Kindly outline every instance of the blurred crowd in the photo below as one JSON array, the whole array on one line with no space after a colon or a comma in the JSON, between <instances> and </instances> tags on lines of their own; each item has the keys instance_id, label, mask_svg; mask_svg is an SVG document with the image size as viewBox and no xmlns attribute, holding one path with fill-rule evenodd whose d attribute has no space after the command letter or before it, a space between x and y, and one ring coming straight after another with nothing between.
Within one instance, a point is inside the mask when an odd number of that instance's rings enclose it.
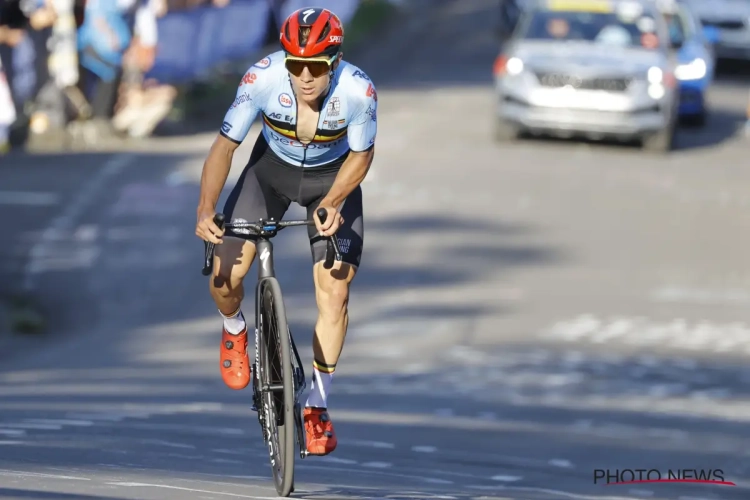
<instances>
[{"instance_id":1,"label":"blurred crowd","mask_svg":"<svg viewBox=\"0 0 750 500\"><path fill-rule=\"evenodd\" d=\"M14 124L26 123L30 134L42 136L76 131L94 142L108 136L144 137L152 133L154 129L170 112L176 95L176 88L145 77L154 64L159 37L157 19L171 12L208 6L216 8L223 8L232 0L0 0L0 154L9 150L9 135Z\"/></svg>"}]
</instances>

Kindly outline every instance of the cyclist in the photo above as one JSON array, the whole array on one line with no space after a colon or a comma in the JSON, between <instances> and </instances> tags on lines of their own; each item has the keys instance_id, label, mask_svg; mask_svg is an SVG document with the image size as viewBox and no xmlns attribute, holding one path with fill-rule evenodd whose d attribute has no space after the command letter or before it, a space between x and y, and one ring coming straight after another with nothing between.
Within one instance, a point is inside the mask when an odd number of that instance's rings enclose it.
<instances>
[{"instance_id":1,"label":"cyclist","mask_svg":"<svg viewBox=\"0 0 750 500\"><path fill-rule=\"evenodd\" d=\"M210 292L224 320L220 357L220 370L225 384L233 389L244 389L250 381L247 324L240 307L244 295L243 280L255 257L254 236L248 231L243 234L225 234L213 222L215 207L228 175L234 151L245 138L256 116L261 114L262 128L247 165L222 209L228 220L257 221L260 217L281 220L292 201L306 208L308 217L315 220L316 226L309 229L316 300L319 312L314 333L313 350L314 358L311 391L305 405L304 416L308 451L314 455L326 455L335 449L337 440L327 409L327 397L347 330L349 286L360 264L363 242L363 210L361 184L373 160L377 123L377 94L371 79L357 67L343 61L341 49L344 31L339 18L329 10L321 8L303 8L294 12L283 22L280 35L282 50L261 59L246 72L203 167L196 233L202 239L216 244L214 275L210 280ZM338 239L343 260L328 271L322 267L327 244L325 237L335 234ZM324 224L315 212L321 206L329 213Z\"/></svg>"}]
</instances>

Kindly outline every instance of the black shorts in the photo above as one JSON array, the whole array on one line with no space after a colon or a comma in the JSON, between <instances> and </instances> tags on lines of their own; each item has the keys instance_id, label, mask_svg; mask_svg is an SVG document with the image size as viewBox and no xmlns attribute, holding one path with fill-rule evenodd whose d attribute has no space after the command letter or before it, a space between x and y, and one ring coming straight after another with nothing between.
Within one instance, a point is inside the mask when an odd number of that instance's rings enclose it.
<instances>
[{"instance_id":1,"label":"black shorts","mask_svg":"<svg viewBox=\"0 0 750 500\"><path fill-rule=\"evenodd\" d=\"M315 211L332 186L337 174L347 155L338 159L331 164L319 167L299 167L288 164L272 151L261 134L256 142L249 161L228 198L223 210L227 220L255 222L261 218L282 220L291 203L295 202L307 209L307 218L312 219ZM336 233L343 261L356 267L360 264L363 247L363 211L362 192L359 185L347 198L340 210L345 222ZM308 226L313 263L325 260L327 238L318 236L316 226ZM251 232L227 230L227 235L254 241L255 237Z\"/></svg>"}]
</instances>

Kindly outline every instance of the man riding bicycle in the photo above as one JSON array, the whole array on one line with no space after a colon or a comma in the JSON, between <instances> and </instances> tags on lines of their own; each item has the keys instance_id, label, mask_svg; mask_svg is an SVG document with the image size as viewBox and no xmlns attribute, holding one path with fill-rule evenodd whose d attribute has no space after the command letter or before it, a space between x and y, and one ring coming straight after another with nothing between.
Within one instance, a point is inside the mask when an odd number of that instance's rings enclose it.
<instances>
[{"instance_id":1,"label":"man riding bicycle","mask_svg":"<svg viewBox=\"0 0 750 500\"><path fill-rule=\"evenodd\" d=\"M313 276L319 313L314 331L312 388L303 412L308 451L314 455L326 455L335 449L337 441L327 410L327 396L347 331L349 286L359 266L363 247L363 210L361 185L373 160L377 123L377 95L374 85L365 73L342 59L343 28L338 17L326 8L305 8L293 12L282 24L280 35L282 50L261 59L246 72L203 167L196 233L202 239L216 244L214 274L210 282L210 292L224 320L219 368L226 386L237 390L245 388L251 380L246 321L240 308L244 295L243 280L255 257L254 235L238 230L225 234L213 221L216 204L227 179L234 151L245 138L257 115L262 113L262 128L248 163L222 209L227 220L254 222L263 217L281 221L292 200L307 209L308 219L314 219L316 224L308 230L313 261ZM342 258L332 269L323 269L328 237L334 234L338 237ZM316 213L319 207L327 209L326 222L321 222Z\"/></svg>"}]
</instances>

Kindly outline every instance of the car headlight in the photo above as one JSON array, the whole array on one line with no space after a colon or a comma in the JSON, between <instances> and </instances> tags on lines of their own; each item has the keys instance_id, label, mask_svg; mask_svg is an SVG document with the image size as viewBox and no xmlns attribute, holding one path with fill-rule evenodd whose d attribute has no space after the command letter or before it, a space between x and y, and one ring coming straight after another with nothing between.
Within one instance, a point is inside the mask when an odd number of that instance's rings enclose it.
<instances>
[{"instance_id":1,"label":"car headlight","mask_svg":"<svg viewBox=\"0 0 750 500\"><path fill-rule=\"evenodd\" d=\"M511 57L506 64L506 70L509 75L517 75L524 71L524 64L522 60L516 57Z\"/></svg>"},{"instance_id":2,"label":"car headlight","mask_svg":"<svg viewBox=\"0 0 750 500\"><path fill-rule=\"evenodd\" d=\"M695 80L703 78L706 74L707 70L706 62L702 58L697 58L689 63L679 65L675 70L675 75L678 80Z\"/></svg>"},{"instance_id":3,"label":"car headlight","mask_svg":"<svg viewBox=\"0 0 750 500\"><path fill-rule=\"evenodd\" d=\"M649 83L653 84L657 84L662 83L663 77L663 72L660 68L656 67L650 67L647 73L647 78Z\"/></svg>"}]
</instances>

